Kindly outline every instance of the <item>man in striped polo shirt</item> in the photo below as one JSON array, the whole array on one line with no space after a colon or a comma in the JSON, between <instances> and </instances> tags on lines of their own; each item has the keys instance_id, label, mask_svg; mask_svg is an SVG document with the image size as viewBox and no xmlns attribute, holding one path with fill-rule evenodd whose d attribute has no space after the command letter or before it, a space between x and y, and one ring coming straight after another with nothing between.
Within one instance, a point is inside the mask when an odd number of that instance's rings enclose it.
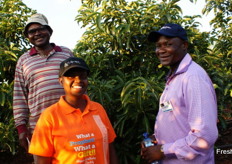
<instances>
[{"instance_id":1,"label":"man in striped polo shirt","mask_svg":"<svg viewBox=\"0 0 232 164\"><path fill-rule=\"evenodd\" d=\"M31 16L26 24L24 30L24 34L28 39L33 46L30 50L22 55L19 59L16 66L14 83L13 106L13 111L15 123L18 132L19 138L19 142L21 146L28 150L28 143L30 140L37 121L42 111L46 108L58 101L60 96L64 94L63 88L59 83L58 78L59 66L61 62L73 55L70 49L62 46L57 46L53 43L50 43L50 38L53 32L52 28L48 25L48 21L46 17L42 14L37 13Z\"/></svg>"}]
</instances>

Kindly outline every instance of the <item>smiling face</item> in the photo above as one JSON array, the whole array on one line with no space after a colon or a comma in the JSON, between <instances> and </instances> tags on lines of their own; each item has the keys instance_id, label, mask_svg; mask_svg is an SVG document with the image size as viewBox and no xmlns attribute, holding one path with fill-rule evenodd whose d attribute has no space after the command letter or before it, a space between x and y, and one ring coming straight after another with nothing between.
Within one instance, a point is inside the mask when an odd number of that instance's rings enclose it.
<instances>
[{"instance_id":1,"label":"smiling face","mask_svg":"<svg viewBox=\"0 0 232 164\"><path fill-rule=\"evenodd\" d=\"M45 26L35 23L36 24L32 24L28 27L27 32L27 36L28 38L31 43L32 44L36 47L44 47L48 45L49 43L50 38L51 34L46 26Z\"/></svg>"},{"instance_id":2,"label":"smiling face","mask_svg":"<svg viewBox=\"0 0 232 164\"><path fill-rule=\"evenodd\" d=\"M163 66L170 66L171 68L174 67L176 63L180 62L186 54L187 52L188 43L185 41L181 40L181 39L176 37L172 38L164 36L160 36L156 43L156 54L160 61Z\"/></svg>"},{"instance_id":3,"label":"smiling face","mask_svg":"<svg viewBox=\"0 0 232 164\"><path fill-rule=\"evenodd\" d=\"M66 99L68 102L69 98L71 100L76 99L82 96L86 92L88 85L88 75L87 71L86 71L82 69L72 68L64 74L65 75L59 78L60 83L63 87L66 94Z\"/></svg>"}]
</instances>

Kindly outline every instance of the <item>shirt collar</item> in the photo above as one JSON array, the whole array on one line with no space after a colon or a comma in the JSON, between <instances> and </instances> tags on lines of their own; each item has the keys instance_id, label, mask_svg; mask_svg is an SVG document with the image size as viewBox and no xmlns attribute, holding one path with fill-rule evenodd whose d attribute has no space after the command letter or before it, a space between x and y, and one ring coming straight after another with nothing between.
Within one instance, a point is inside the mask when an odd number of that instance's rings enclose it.
<instances>
[{"instance_id":1,"label":"shirt collar","mask_svg":"<svg viewBox=\"0 0 232 164\"><path fill-rule=\"evenodd\" d=\"M176 72L175 73L175 74L179 74L187 71L188 68L192 61L192 60L191 56L187 53L180 63Z\"/></svg>"},{"instance_id":2,"label":"shirt collar","mask_svg":"<svg viewBox=\"0 0 232 164\"><path fill-rule=\"evenodd\" d=\"M52 45L54 50L56 51L54 52L62 52L62 51L61 47L57 46L53 43L50 44ZM30 54L31 56L37 54L38 53L35 47L32 47L29 52L29 56Z\"/></svg>"},{"instance_id":3,"label":"shirt collar","mask_svg":"<svg viewBox=\"0 0 232 164\"><path fill-rule=\"evenodd\" d=\"M188 68L192 61L192 56L191 58L190 54L187 53L183 59L181 61L178 67L173 75L171 75L171 71L169 72L166 78L166 80L170 80L171 79L175 76L182 73L186 72Z\"/></svg>"},{"instance_id":4,"label":"shirt collar","mask_svg":"<svg viewBox=\"0 0 232 164\"><path fill-rule=\"evenodd\" d=\"M65 114L70 114L77 111L78 109L75 108L70 105L66 102L64 98L66 96L61 96L59 101L58 104L62 107L59 107L63 109L61 111ZM83 97L87 102L86 108L84 110L82 114L83 115L87 113L91 110L97 110L94 108L90 108L91 101L89 97L87 95L83 95Z\"/></svg>"}]
</instances>

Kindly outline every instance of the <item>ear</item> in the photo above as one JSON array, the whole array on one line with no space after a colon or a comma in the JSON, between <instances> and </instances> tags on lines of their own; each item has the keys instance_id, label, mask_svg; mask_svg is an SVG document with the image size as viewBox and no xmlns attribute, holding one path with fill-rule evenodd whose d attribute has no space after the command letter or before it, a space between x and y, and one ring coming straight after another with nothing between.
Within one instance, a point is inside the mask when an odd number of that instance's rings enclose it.
<instances>
[{"instance_id":1,"label":"ear","mask_svg":"<svg viewBox=\"0 0 232 164\"><path fill-rule=\"evenodd\" d=\"M63 81L62 77L59 77L59 82L62 87L63 85Z\"/></svg>"},{"instance_id":2,"label":"ear","mask_svg":"<svg viewBox=\"0 0 232 164\"><path fill-rule=\"evenodd\" d=\"M49 33L50 37L53 33L53 30L50 28L48 28Z\"/></svg>"},{"instance_id":3,"label":"ear","mask_svg":"<svg viewBox=\"0 0 232 164\"><path fill-rule=\"evenodd\" d=\"M182 45L183 50L187 50L188 48L188 42L186 41L184 41Z\"/></svg>"}]
</instances>

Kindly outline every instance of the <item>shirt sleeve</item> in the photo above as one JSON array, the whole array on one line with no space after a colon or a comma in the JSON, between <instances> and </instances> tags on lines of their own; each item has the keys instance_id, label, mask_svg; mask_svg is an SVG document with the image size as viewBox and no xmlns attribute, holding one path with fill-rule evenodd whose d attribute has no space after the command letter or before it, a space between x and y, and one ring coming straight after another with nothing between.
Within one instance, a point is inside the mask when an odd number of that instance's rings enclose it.
<instances>
[{"instance_id":1,"label":"shirt sleeve","mask_svg":"<svg viewBox=\"0 0 232 164\"><path fill-rule=\"evenodd\" d=\"M103 112L101 113L103 113L102 117L107 128L108 132L108 139L109 143L112 143L116 137L116 135L113 127L111 123L105 110L103 107L101 107Z\"/></svg>"},{"instance_id":2,"label":"shirt sleeve","mask_svg":"<svg viewBox=\"0 0 232 164\"><path fill-rule=\"evenodd\" d=\"M23 60L24 59L20 58L17 63L15 71L14 85L13 96L13 113L16 127L20 126L21 125L26 125L28 121L29 117L29 109L27 103L28 95L28 91L23 74Z\"/></svg>"},{"instance_id":3,"label":"shirt sleeve","mask_svg":"<svg viewBox=\"0 0 232 164\"><path fill-rule=\"evenodd\" d=\"M184 91L186 108L189 110L188 115L188 123L190 127L190 130L187 136L176 141L172 143L168 143L163 146L165 156L175 156L179 159L190 160L194 159L197 155L205 155L208 149L212 148L218 136L217 123L217 108L215 92L210 80L194 75L187 79Z\"/></svg>"},{"instance_id":4,"label":"shirt sleeve","mask_svg":"<svg viewBox=\"0 0 232 164\"><path fill-rule=\"evenodd\" d=\"M53 155L54 150L54 146L52 136L52 125L50 121L49 122L49 118L48 114L45 113L47 112L43 112L40 117L37 123L34 131L33 134L29 148L29 153L41 156L50 157Z\"/></svg>"},{"instance_id":5,"label":"shirt sleeve","mask_svg":"<svg viewBox=\"0 0 232 164\"><path fill-rule=\"evenodd\" d=\"M74 55L72 51L68 48L64 46L60 46L63 52L67 53L67 55L68 53L70 57L73 57Z\"/></svg>"}]
</instances>

